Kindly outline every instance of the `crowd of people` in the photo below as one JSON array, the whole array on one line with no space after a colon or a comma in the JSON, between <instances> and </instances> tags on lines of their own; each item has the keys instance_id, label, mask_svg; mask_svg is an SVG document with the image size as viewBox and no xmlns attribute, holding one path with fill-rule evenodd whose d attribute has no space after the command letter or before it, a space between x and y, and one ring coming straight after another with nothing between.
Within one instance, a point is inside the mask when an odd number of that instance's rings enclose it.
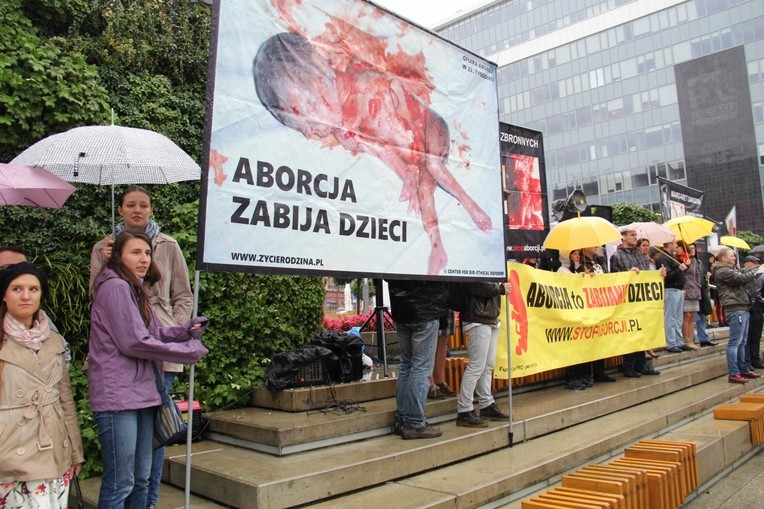
<instances>
[{"instance_id":1,"label":"crowd of people","mask_svg":"<svg viewBox=\"0 0 764 509\"><path fill-rule=\"evenodd\" d=\"M118 211L122 219L111 234L93 246L90 270L91 324L87 372L90 404L98 431L103 469L98 508L154 508L157 502L164 448L152 448L155 409L162 403L161 389L170 394L174 380L185 364L198 362L208 351L199 340L208 322L204 317L192 318L192 296L186 263L176 240L162 232L151 218L153 211L148 190L132 185L121 194ZM69 346L44 311L49 284L44 273L29 261L19 247L0 248L0 486L0 507L66 507L72 480L84 463L83 448L68 372ZM457 426L482 428L511 417L497 405L490 389L498 339L501 299L512 291L510 283L389 280L391 311L396 324L401 354L396 391L395 433L405 439L424 439L442 436L442 429L428 423L425 413L426 400L457 397ZM695 245L679 241L652 247L633 230L623 230L621 244L607 263L596 247L560 252L558 273L595 275L611 272L657 270L664 279L666 352L677 353L712 345L705 326L713 308L708 289L716 289L717 311L731 328L726 352L730 383L740 383L762 376L753 371L763 367L760 352L764 305L761 259L748 255L739 269L734 250L722 246L707 268L697 256ZM454 334L457 310L467 342L468 363L457 394L444 381L448 337ZM616 382L605 370L604 359L566 367L565 388L583 390L598 382ZM631 378L661 374L651 365L656 353L650 350L623 355L622 374Z\"/></svg>"},{"instance_id":2,"label":"crowd of people","mask_svg":"<svg viewBox=\"0 0 764 509\"><path fill-rule=\"evenodd\" d=\"M91 325L88 357L86 363L90 404L100 440L103 469L98 508L153 508L157 501L163 458L162 448L152 450L155 411L161 403L157 374L168 393L175 374L184 363L195 363L208 352L200 339L208 321L202 317L191 319L192 299L187 267L176 241L160 232L157 224L151 220L152 210L149 192L140 186L129 186L122 194L118 211L123 220L111 235L94 246L91 261ZM36 266L28 261L20 247L0 248L0 437L0 507L68 507L70 485L84 463L83 446L68 373L69 347L44 311L48 291L47 276Z\"/></svg>"}]
</instances>

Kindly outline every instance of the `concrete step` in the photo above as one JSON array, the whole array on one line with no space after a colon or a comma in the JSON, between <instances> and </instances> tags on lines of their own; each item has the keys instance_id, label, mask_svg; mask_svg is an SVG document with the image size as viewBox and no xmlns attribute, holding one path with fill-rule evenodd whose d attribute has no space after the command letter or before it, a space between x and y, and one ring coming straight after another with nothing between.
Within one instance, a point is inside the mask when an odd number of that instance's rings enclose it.
<instances>
[{"instance_id":1,"label":"concrete step","mask_svg":"<svg viewBox=\"0 0 764 509\"><path fill-rule=\"evenodd\" d=\"M587 464L607 462L620 455L624 448L641 439L654 438L695 442L698 446L699 475L702 489L713 478L733 466L752 451L749 426L746 422L714 420L710 412L713 406L735 399L747 389L762 388L760 382L733 387L723 377L608 415L561 430L540 438L519 442L513 446L465 461L358 492L316 503L310 507L386 509L394 499L397 508L432 507L504 507L519 509L521 500L557 484L562 475ZM705 399L704 410L698 415L698 398Z\"/></svg>"},{"instance_id":2,"label":"concrete step","mask_svg":"<svg viewBox=\"0 0 764 509\"><path fill-rule=\"evenodd\" d=\"M410 476L415 476L399 483L414 487L421 478L426 486L438 479L447 479L478 500L490 501L499 494L510 493L548 478L554 470L564 471L567 464L577 464L674 425L744 392L745 388L726 383L726 361L722 355L687 352L695 361L682 362L666 369L660 376L635 379L619 378L617 383L601 383L586 391L569 391L560 386L513 396L514 424L492 423L491 428L479 429L460 428L450 422L443 424L444 436L434 440L404 441L392 434L318 450L309 451L287 457L278 457L209 440L193 445L192 483L194 491L202 496L236 507L287 507L311 502ZM488 462L493 455L509 455L513 465L520 461L518 446L524 450L522 458L532 458L525 476L518 476L516 469L500 469L501 478L492 480L484 492L475 488L485 484L460 465ZM185 456L170 457L169 482L183 486ZM541 453L554 455L554 460L540 460ZM445 484L438 482L438 492L442 495ZM499 404L506 409L508 403L504 397ZM511 430L514 447L508 448ZM178 447L177 454L182 454L183 447ZM576 433L562 431L575 428ZM477 456L471 463L464 460ZM484 476L482 467L476 471Z\"/></svg>"},{"instance_id":3,"label":"concrete step","mask_svg":"<svg viewBox=\"0 0 764 509\"><path fill-rule=\"evenodd\" d=\"M224 443L276 455L285 455L389 434L394 421L395 405L395 378L378 378L373 380L339 385L288 389L274 394L264 388L257 389L253 397L257 406L206 414L209 420L206 430L206 437ZM674 354L659 351L660 357L654 361L657 369L696 362L700 359L724 356L724 342L699 351ZM456 414L456 398L427 402L427 418L433 423L454 419ZM620 403L628 406L643 396L636 394ZM561 380L543 383L542 387L559 385ZM535 388L527 387L513 392L519 395Z\"/></svg>"},{"instance_id":4,"label":"concrete step","mask_svg":"<svg viewBox=\"0 0 764 509\"><path fill-rule=\"evenodd\" d=\"M185 504L185 494L184 490L168 484L164 483L160 485L159 495L160 497L158 507L162 509L176 509L183 508ZM96 509L100 487L100 478L95 477L79 481L80 482L83 497L84 509ZM190 498L190 506L194 509L218 509L226 507L215 502L201 498L192 494ZM75 502L76 498L72 492L70 499L70 507L78 507Z\"/></svg>"}]
</instances>

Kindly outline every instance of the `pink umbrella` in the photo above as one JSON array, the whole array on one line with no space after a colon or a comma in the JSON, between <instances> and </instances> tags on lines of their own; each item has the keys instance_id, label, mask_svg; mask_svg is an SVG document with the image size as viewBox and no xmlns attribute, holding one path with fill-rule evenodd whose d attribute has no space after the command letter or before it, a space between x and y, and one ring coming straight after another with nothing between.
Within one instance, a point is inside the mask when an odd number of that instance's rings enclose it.
<instances>
[{"instance_id":1,"label":"pink umbrella","mask_svg":"<svg viewBox=\"0 0 764 509\"><path fill-rule=\"evenodd\" d=\"M64 203L75 190L74 186L43 169L38 167L34 167L0 163L0 205L16 205L58 209L62 207Z\"/></svg>"}]
</instances>

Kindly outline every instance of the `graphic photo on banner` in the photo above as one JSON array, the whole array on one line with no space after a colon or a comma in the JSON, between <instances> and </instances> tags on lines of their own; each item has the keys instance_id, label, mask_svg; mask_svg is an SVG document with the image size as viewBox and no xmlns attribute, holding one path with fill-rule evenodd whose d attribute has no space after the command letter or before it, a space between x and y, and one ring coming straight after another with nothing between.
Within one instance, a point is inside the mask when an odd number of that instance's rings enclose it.
<instances>
[{"instance_id":1,"label":"graphic photo on banner","mask_svg":"<svg viewBox=\"0 0 764 509\"><path fill-rule=\"evenodd\" d=\"M546 190L546 181L542 133L510 124L500 123L500 145L503 188L506 207L506 259L521 259L525 257L537 257L542 250L542 243L549 231L549 221Z\"/></svg>"},{"instance_id":2,"label":"graphic photo on banner","mask_svg":"<svg viewBox=\"0 0 764 509\"><path fill-rule=\"evenodd\" d=\"M211 95L207 121L207 169L203 172L198 260L201 269L235 271L437 277L498 280L505 276L502 189L499 152L496 65L363 0L229 0L215 3Z\"/></svg>"}]
</instances>

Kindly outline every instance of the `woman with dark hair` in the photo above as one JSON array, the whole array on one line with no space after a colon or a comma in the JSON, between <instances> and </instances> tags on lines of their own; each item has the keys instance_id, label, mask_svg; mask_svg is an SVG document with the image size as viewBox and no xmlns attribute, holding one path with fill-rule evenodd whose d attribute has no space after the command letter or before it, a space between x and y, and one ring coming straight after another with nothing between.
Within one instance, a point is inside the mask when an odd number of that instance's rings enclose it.
<instances>
[{"instance_id":1,"label":"woman with dark hair","mask_svg":"<svg viewBox=\"0 0 764 509\"><path fill-rule=\"evenodd\" d=\"M126 229L132 229L144 232L151 240L153 262L162 273L162 278L148 287L147 292L151 306L161 324L165 326L178 326L187 322L191 317L193 298L187 265L178 243L170 236L161 232L157 223L151 219L153 208L149 192L141 186L131 185L122 191L119 201L118 213L124 219L115 228L113 233L97 243L92 249L90 283L91 295L96 277L110 256L115 236ZM164 447L155 449L149 488L149 506L157 504L164 457ZM182 364L165 362L164 367L164 382L167 393L171 393L174 380L183 370Z\"/></svg>"},{"instance_id":2,"label":"woman with dark hair","mask_svg":"<svg viewBox=\"0 0 764 509\"><path fill-rule=\"evenodd\" d=\"M696 315L700 309L701 289L703 276L699 262L695 255L695 246L680 240L677 243L678 258L688 267L685 271L684 300L683 309L682 334L685 346L695 350L701 348L694 344L693 337L694 324Z\"/></svg>"},{"instance_id":3,"label":"woman with dark hair","mask_svg":"<svg viewBox=\"0 0 764 509\"><path fill-rule=\"evenodd\" d=\"M19 508L43 507L48 508L67 508L70 480L80 472L84 458L76 409L64 358L65 346L61 336L51 330L47 317L40 309L48 291L47 277L34 265L26 262L9 265L0 272L0 294L3 298L0 312L0 507Z\"/></svg>"},{"instance_id":4,"label":"woman with dark hair","mask_svg":"<svg viewBox=\"0 0 764 509\"><path fill-rule=\"evenodd\" d=\"M181 326L163 327L152 308L148 288L161 281L161 273L152 258L151 240L145 233L128 229L116 237L107 263L94 280L92 290L94 297L91 314L88 379L90 403L98 430L104 471L102 476L98 508L103 509L130 507L147 508L148 485L152 461L153 420L155 408L161 403L154 372L155 366L161 373L161 363L155 361L194 363L208 352L199 340L207 319L197 318Z\"/></svg>"}]
</instances>

